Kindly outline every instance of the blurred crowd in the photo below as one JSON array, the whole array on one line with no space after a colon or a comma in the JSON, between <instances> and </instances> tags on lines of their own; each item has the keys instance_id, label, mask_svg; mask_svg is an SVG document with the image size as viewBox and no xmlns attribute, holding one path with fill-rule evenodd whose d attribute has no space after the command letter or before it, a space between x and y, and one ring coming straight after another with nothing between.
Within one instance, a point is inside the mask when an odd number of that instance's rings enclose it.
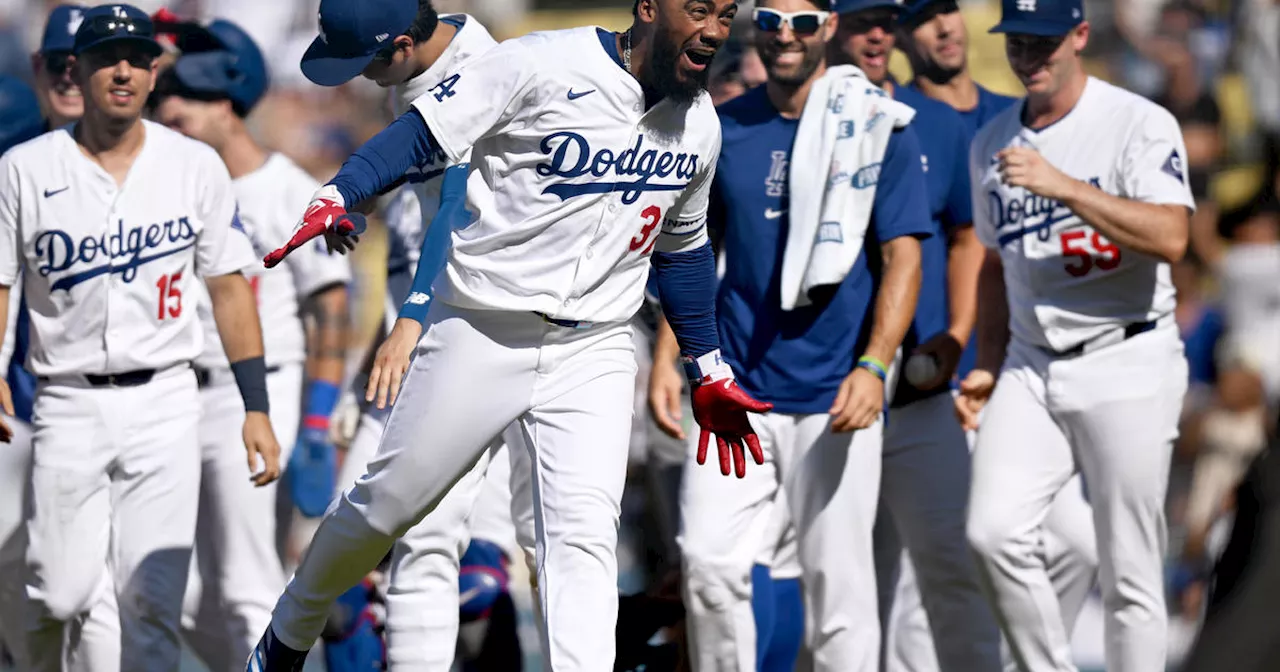
<instances>
[{"instance_id":1,"label":"blurred crowd","mask_svg":"<svg viewBox=\"0 0 1280 672\"><path fill-rule=\"evenodd\" d=\"M1177 320L1187 347L1192 383L1186 402L1169 491L1170 553L1167 576L1172 615L1171 660L1176 662L1192 641L1202 613L1206 574L1231 522L1233 489L1253 457L1266 448L1280 404L1280 108L1280 0L1092 0L1086 4L1094 32L1089 57L1093 73L1161 103L1180 121L1187 148L1186 167L1198 205L1189 255L1172 269L1178 293ZM321 180L332 176L345 158L392 119L387 93L362 78L339 88L320 88L306 81L297 66L303 51L315 35L318 0L134 0L148 13L166 7L182 18L229 18L250 31L272 66L272 90L250 118L252 128L264 146L284 153ZM633 471L624 508L621 590L626 593L660 590L678 564L674 539L677 516L674 510L683 446L663 437L646 419L647 367L642 365L638 385ZM550 18L531 0L436 0L439 11L465 11L481 19L499 39L527 31L613 18L617 29L629 23L629 5L602 15L598 3L581 2L581 18L562 1ZM33 57L52 0L0 0L0 72L31 79ZM713 67L712 95L719 104L765 81L764 66L749 45L748 11L740 11L740 28ZM376 244L362 246L364 263L352 295L367 338L377 324L382 301L357 298L380 296L385 257ZM974 67L1005 68L1001 40L985 35L999 3L992 0L961 0L974 40ZM976 78L1002 93L1017 93L1006 71ZM1101 660L1101 641L1080 643L1081 665ZM901 80L910 74L900 53L895 64Z\"/></svg>"}]
</instances>

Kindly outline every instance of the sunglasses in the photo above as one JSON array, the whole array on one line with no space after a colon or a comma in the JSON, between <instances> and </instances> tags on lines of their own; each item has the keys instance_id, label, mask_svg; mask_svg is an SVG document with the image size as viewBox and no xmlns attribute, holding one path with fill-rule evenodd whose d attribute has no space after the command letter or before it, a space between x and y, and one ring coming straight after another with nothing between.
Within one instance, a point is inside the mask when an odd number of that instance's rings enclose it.
<instances>
[{"instance_id":1,"label":"sunglasses","mask_svg":"<svg viewBox=\"0 0 1280 672\"><path fill-rule=\"evenodd\" d=\"M765 8L756 8L753 13L753 22L756 29L768 33L779 32L784 25L790 28L792 32L798 35L811 35L817 33L830 15L828 11L804 11L787 13Z\"/></svg>"},{"instance_id":2,"label":"sunglasses","mask_svg":"<svg viewBox=\"0 0 1280 672\"><path fill-rule=\"evenodd\" d=\"M901 20L903 25L912 30L932 20L937 16L949 14L960 11L956 0L943 0L940 2L933 2L921 11L913 15L903 13Z\"/></svg>"},{"instance_id":3,"label":"sunglasses","mask_svg":"<svg viewBox=\"0 0 1280 672\"><path fill-rule=\"evenodd\" d=\"M879 28L887 33L893 33L897 23L897 12L893 9L881 11L869 11L846 14L841 17L841 27L852 34L859 35L868 33L875 29Z\"/></svg>"},{"instance_id":4,"label":"sunglasses","mask_svg":"<svg viewBox=\"0 0 1280 672\"><path fill-rule=\"evenodd\" d=\"M43 53L43 62L44 68L47 74L56 79L61 77L69 71L72 60L72 56L71 52L65 51L55 51Z\"/></svg>"},{"instance_id":5,"label":"sunglasses","mask_svg":"<svg viewBox=\"0 0 1280 672\"><path fill-rule=\"evenodd\" d=\"M125 35L143 38L153 38L155 34L153 22L147 17L98 16L85 22L78 31L87 31L96 39Z\"/></svg>"}]
</instances>

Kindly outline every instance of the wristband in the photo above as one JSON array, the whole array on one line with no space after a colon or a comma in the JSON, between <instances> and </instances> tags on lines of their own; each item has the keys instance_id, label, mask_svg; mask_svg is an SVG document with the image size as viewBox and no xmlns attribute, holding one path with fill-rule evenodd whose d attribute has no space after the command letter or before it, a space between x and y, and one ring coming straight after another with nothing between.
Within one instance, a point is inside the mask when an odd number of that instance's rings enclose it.
<instances>
[{"instance_id":1,"label":"wristband","mask_svg":"<svg viewBox=\"0 0 1280 672\"><path fill-rule=\"evenodd\" d=\"M872 373L884 383L887 378L887 366L880 360L871 356L863 356L858 361L856 367L865 369Z\"/></svg>"},{"instance_id":2,"label":"wristband","mask_svg":"<svg viewBox=\"0 0 1280 672\"><path fill-rule=\"evenodd\" d=\"M682 361L686 374L691 384L696 385L705 384L722 380L733 380L734 376L731 368L723 360L720 350L716 349L696 358L688 356L683 356Z\"/></svg>"},{"instance_id":3,"label":"wristband","mask_svg":"<svg viewBox=\"0 0 1280 672\"><path fill-rule=\"evenodd\" d=\"M240 392L246 412L256 412L269 413L269 405L266 381L266 367L264 357L260 356L231 363L230 367Z\"/></svg>"},{"instance_id":4,"label":"wristband","mask_svg":"<svg viewBox=\"0 0 1280 672\"><path fill-rule=\"evenodd\" d=\"M303 424L305 428L328 430L329 420L338 401L341 392L338 386L331 382L318 379L311 381L308 392L306 408L304 415Z\"/></svg>"}]
</instances>

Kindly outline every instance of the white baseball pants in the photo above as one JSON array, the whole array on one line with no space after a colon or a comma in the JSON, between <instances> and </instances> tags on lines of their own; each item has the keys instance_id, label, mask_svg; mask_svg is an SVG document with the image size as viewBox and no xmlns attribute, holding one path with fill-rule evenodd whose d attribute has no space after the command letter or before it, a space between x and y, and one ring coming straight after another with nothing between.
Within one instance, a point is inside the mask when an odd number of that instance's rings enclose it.
<instances>
[{"instance_id":1,"label":"white baseball pants","mask_svg":"<svg viewBox=\"0 0 1280 672\"><path fill-rule=\"evenodd\" d=\"M245 416L243 402L230 369L211 370L209 383L200 390L201 409L200 436L202 463L194 564L184 600L183 637L212 672L239 672L270 620L274 599L285 586L285 575L276 544L278 482L259 488L249 481L242 433ZM302 362L284 365L267 375L271 425L281 448L280 463L287 466L300 426L304 374Z\"/></svg>"},{"instance_id":2,"label":"white baseball pants","mask_svg":"<svg viewBox=\"0 0 1280 672\"><path fill-rule=\"evenodd\" d=\"M1167 616L1164 597L1163 566L1167 537L1164 508L1171 455L1187 381L1187 366L1178 332L1171 324L1074 358L1055 358L1035 347L1011 342L1009 355L979 430L975 453L968 530L1013 655L1023 670L1072 672L1069 635L1045 563L1041 527L1055 497L1078 470L1083 475L1093 512L1106 617L1107 667L1112 672L1160 672L1165 669Z\"/></svg>"},{"instance_id":3,"label":"white baseball pants","mask_svg":"<svg viewBox=\"0 0 1280 672\"><path fill-rule=\"evenodd\" d=\"M180 618L195 529L200 471L197 433L199 402L194 373L184 364L157 373L149 383L132 387L92 387L76 377L40 382L35 399L32 476L33 510L27 524L29 577L27 646L32 670L63 671L80 653L81 640L67 634L91 610L111 609L103 594L114 589L119 607L120 643L116 664L90 662L89 669L173 672L180 661ZM103 567L111 568L110 581L104 576Z\"/></svg>"},{"instance_id":4,"label":"white baseball pants","mask_svg":"<svg viewBox=\"0 0 1280 672\"><path fill-rule=\"evenodd\" d=\"M949 394L937 394L890 411L884 435L881 500L894 530L909 554L940 667L945 672L992 672L1000 667L1000 638L995 619L983 596L965 534L966 517L970 480L970 455L963 430L955 416L953 397ZM881 590L893 595L892 573L882 572L877 578ZM886 619L889 641L896 645L891 621ZM900 552L895 548L876 549L897 558Z\"/></svg>"},{"instance_id":5,"label":"white baseball pants","mask_svg":"<svg viewBox=\"0 0 1280 672\"><path fill-rule=\"evenodd\" d=\"M472 539L479 538L496 543L507 550L513 562L520 561L512 521L518 511L533 509L531 499L519 505L512 499L509 481L515 474L527 481L531 464L519 426L513 424L504 431L500 440L477 461L476 465L454 485L431 513L394 543L389 577L386 629L388 671L394 672L448 672L452 669L459 630L459 561ZM535 533L530 529L527 536L532 539Z\"/></svg>"},{"instance_id":6,"label":"white baseball pants","mask_svg":"<svg viewBox=\"0 0 1280 672\"><path fill-rule=\"evenodd\" d=\"M779 542L770 532L780 483L795 524L807 611L812 626L807 633L816 671L873 672L878 668L880 642L871 536L879 492L882 429L879 422L867 430L841 434L832 433L828 414L796 415L775 413L751 417L766 457L765 465L749 464L744 479L722 476L713 454L706 465L696 465L697 429L690 434L690 448L681 495L682 528L679 540L683 555L686 604L692 662L698 672L743 672L754 670L756 655L755 627L751 604L751 569L763 548Z\"/></svg>"},{"instance_id":7,"label":"white baseball pants","mask_svg":"<svg viewBox=\"0 0 1280 672\"><path fill-rule=\"evenodd\" d=\"M277 605L271 626L282 643L297 649L309 649L322 630L331 602L373 568L397 538L444 503L455 483L469 474L506 427L517 421L530 456L539 592L544 622L544 663L558 672L612 669L617 611L617 532L630 429L636 367L630 325L622 324L573 329L552 325L533 314L466 310L435 302L429 314L429 323L391 415L377 456L366 474L334 505L318 529L307 554Z\"/></svg>"},{"instance_id":8,"label":"white baseball pants","mask_svg":"<svg viewBox=\"0 0 1280 672\"><path fill-rule=\"evenodd\" d=\"M1079 475L1073 477L1054 500L1043 526L1044 555L1048 574L1058 599L1065 630L1070 634L1097 579L1097 556L1091 509L1083 497ZM940 672L942 668L927 613L924 607L913 562L906 551L901 551L897 585L887 587L894 592L885 625L886 631L884 661L884 672ZM1002 668L1008 672L1018 672L1017 665L1001 639Z\"/></svg>"}]
</instances>

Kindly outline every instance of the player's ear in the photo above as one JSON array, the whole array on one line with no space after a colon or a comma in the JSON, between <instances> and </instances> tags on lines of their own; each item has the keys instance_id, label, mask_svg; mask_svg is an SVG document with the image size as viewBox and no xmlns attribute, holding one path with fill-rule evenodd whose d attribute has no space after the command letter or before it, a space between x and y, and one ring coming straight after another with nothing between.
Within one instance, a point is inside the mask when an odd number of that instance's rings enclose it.
<instances>
[{"instance_id":1,"label":"player's ear","mask_svg":"<svg viewBox=\"0 0 1280 672\"><path fill-rule=\"evenodd\" d=\"M402 51L407 50L411 52L416 47L414 40L407 35L401 34L392 41L396 51Z\"/></svg>"},{"instance_id":2,"label":"player's ear","mask_svg":"<svg viewBox=\"0 0 1280 672\"><path fill-rule=\"evenodd\" d=\"M823 25L820 35L823 42L829 43L834 38L838 25L838 14L832 10Z\"/></svg>"},{"instance_id":3,"label":"player's ear","mask_svg":"<svg viewBox=\"0 0 1280 672\"><path fill-rule=\"evenodd\" d=\"M636 16L639 21L646 23L652 23L656 20L659 9L658 8L659 0L639 0L636 9Z\"/></svg>"},{"instance_id":4,"label":"player's ear","mask_svg":"<svg viewBox=\"0 0 1280 672\"><path fill-rule=\"evenodd\" d=\"M1082 53L1086 48L1088 44L1090 33L1090 25L1087 20L1080 23L1071 33L1069 39L1071 40L1073 48L1076 54Z\"/></svg>"}]
</instances>

